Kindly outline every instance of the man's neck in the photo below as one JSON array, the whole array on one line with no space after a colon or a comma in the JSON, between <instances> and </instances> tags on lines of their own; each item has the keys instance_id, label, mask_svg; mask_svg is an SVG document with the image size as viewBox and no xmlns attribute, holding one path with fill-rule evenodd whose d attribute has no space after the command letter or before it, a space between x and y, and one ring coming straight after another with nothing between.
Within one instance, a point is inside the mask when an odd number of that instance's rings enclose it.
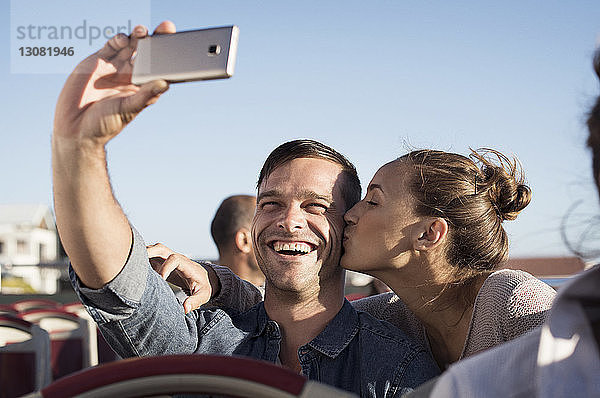
<instances>
[{"instance_id":1,"label":"man's neck","mask_svg":"<svg viewBox=\"0 0 600 398\"><path fill-rule=\"evenodd\" d=\"M282 336L280 358L282 365L298 372L301 371L298 355L298 349L312 340L324 330L327 325L339 312L344 302L343 289L343 283L339 286L321 287L320 291L307 295L280 291L267 283L265 295L265 309L270 319L276 321L280 328Z\"/></svg>"}]
</instances>

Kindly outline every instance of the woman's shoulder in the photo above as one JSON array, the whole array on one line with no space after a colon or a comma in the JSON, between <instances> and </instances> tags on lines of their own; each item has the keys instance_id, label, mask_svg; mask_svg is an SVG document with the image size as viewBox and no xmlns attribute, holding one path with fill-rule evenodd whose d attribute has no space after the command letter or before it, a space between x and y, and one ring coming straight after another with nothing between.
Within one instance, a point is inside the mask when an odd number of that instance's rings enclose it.
<instances>
[{"instance_id":1,"label":"woman's shoulder","mask_svg":"<svg viewBox=\"0 0 600 398\"><path fill-rule=\"evenodd\" d=\"M552 287L530 274L524 271L511 269L503 269L494 272L485 280L477 296L476 305L489 306L493 305L498 310L504 311L506 315L513 317L525 316L534 313L547 310L551 307L557 292Z\"/></svg>"},{"instance_id":2,"label":"woman's shoulder","mask_svg":"<svg viewBox=\"0 0 600 398\"><path fill-rule=\"evenodd\" d=\"M482 350L513 339L541 325L546 319L555 297L556 293L553 288L525 271L508 269L502 269L490 274L481 287L477 295L473 311L470 331L463 355L468 356Z\"/></svg>"}]
</instances>

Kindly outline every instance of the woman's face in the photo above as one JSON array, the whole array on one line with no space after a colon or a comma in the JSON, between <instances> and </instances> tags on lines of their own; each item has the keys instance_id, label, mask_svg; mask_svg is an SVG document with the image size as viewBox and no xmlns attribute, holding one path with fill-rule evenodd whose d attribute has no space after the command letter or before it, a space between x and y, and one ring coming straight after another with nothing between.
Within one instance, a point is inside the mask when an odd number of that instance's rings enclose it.
<instances>
[{"instance_id":1,"label":"woman's face","mask_svg":"<svg viewBox=\"0 0 600 398\"><path fill-rule=\"evenodd\" d=\"M414 211L413 198L408 189L407 181L412 171L403 161L395 161L385 165L378 170L368 186L365 197L348 211L345 216L346 225L343 242L344 246L344 253L341 259L342 268L368 273L403 267L410 258L410 252L412 248L412 239L417 231L414 227L419 220Z\"/></svg>"}]
</instances>

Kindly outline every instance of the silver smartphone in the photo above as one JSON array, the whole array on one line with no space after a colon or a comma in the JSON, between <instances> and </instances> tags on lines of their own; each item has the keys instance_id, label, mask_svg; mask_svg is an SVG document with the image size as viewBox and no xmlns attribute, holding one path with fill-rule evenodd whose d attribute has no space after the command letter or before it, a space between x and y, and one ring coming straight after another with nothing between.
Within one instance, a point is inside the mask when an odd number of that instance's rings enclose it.
<instances>
[{"instance_id":1,"label":"silver smartphone","mask_svg":"<svg viewBox=\"0 0 600 398\"><path fill-rule=\"evenodd\" d=\"M162 79L171 83L203 80L228 78L233 76L236 58L239 33L238 26L221 27L179 32L173 34L153 35L139 40L133 62L132 83L138 85L157 79Z\"/></svg>"}]
</instances>

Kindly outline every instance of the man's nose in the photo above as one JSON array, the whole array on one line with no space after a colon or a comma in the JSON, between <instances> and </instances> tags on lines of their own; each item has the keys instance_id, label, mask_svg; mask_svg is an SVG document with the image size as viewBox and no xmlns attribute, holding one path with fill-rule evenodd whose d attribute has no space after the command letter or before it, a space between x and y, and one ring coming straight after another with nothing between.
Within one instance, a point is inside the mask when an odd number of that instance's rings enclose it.
<instances>
[{"instance_id":1,"label":"man's nose","mask_svg":"<svg viewBox=\"0 0 600 398\"><path fill-rule=\"evenodd\" d=\"M298 206L291 206L286 209L278 223L278 227L283 229L288 232L293 232L301 229L305 226L306 220L303 213L302 209Z\"/></svg>"}]
</instances>

